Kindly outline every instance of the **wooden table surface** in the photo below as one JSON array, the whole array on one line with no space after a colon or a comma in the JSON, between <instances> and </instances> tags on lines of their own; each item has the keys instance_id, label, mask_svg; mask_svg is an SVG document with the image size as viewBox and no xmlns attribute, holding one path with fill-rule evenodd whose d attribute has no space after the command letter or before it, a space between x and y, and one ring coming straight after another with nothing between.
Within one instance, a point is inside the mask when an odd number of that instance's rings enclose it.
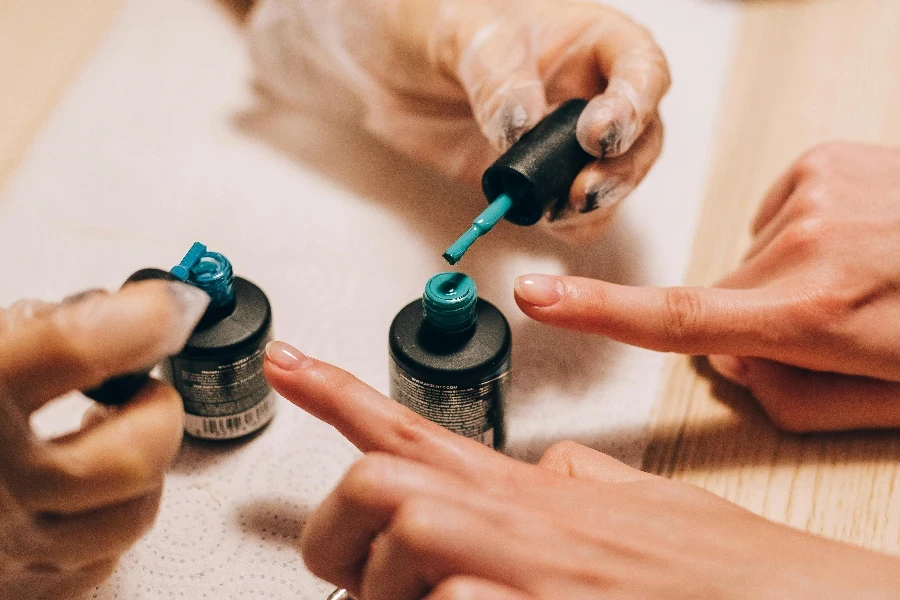
<instances>
[{"instance_id":1,"label":"wooden table surface","mask_svg":"<svg viewBox=\"0 0 900 600\"><path fill-rule=\"evenodd\" d=\"M776 0L744 3L741 35L719 128L718 152L698 230L688 283L711 283L734 265L747 242L747 225L765 188L801 151L822 140L847 139L900 145L900 3L895 0ZM889 552L900 553L900 435L892 432L837 435L791 436L775 431L748 395L708 377L701 361L673 356L657 409L657 423L644 468L701 486L773 519L821 534ZM36 133L109 26L121 0L92 0L86 3L51 0L0 0L0 189L4 185Z\"/></svg>"},{"instance_id":2,"label":"wooden table surface","mask_svg":"<svg viewBox=\"0 0 900 600\"><path fill-rule=\"evenodd\" d=\"M739 46L732 69L718 136L718 148L687 278L689 284L711 284L736 264L749 239L747 227L766 188L806 149L825 140L851 140L900 145L900 3L896 0L811 0L777 1L745 3ZM703 376L702 361L672 358L667 381L658 403L657 429L645 461L645 469L699 485L770 518L823 535L894 553L900 553L900 434L894 432L801 436L777 433L747 394Z\"/></svg>"}]
</instances>

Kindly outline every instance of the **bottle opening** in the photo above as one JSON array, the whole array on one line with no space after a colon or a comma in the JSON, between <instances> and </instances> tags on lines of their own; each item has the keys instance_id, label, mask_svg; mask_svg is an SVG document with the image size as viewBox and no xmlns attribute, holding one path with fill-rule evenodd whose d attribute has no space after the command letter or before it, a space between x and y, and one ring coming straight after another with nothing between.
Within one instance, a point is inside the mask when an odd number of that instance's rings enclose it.
<instances>
[{"instance_id":1,"label":"bottle opening","mask_svg":"<svg viewBox=\"0 0 900 600\"><path fill-rule=\"evenodd\" d=\"M234 278L231 262L223 255L216 252L206 252L200 258L190 269L190 276L189 281L209 294L211 298L211 306L225 306L234 300L233 284Z\"/></svg>"},{"instance_id":2,"label":"bottle opening","mask_svg":"<svg viewBox=\"0 0 900 600\"><path fill-rule=\"evenodd\" d=\"M476 316L477 291L473 280L464 274L460 273L443 273L433 277L427 282L423 296L424 318L437 331L448 334L460 333L470 328L475 324Z\"/></svg>"}]
</instances>

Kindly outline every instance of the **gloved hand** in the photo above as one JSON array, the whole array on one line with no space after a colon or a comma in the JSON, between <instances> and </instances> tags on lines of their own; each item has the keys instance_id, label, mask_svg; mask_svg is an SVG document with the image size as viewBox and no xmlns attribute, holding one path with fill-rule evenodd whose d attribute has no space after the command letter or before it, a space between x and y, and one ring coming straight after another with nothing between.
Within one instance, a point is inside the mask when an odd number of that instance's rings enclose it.
<instances>
[{"instance_id":1,"label":"gloved hand","mask_svg":"<svg viewBox=\"0 0 900 600\"><path fill-rule=\"evenodd\" d=\"M164 472L179 447L183 428L181 400L173 388L152 379L129 403L101 418L88 419L80 431L46 442L35 438L29 425L29 415L48 401L69 391L93 388L113 375L136 371L180 350L205 310L210 298L202 291L184 284L155 282L131 285L114 295L98 292L79 295L58 305L39 302L20 302L0 311L0 555L0 599L76 599L108 577L120 555L152 525L160 500Z\"/></svg>"},{"instance_id":2,"label":"gloved hand","mask_svg":"<svg viewBox=\"0 0 900 600\"><path fill-rule=\"evenodd\" d=\"M666 60L648 32L620 13L598 3L549 0L260 0L250 21L251 45L260 83L284 101L330 110L345 109L342 116L359 120L367 130L394 148L455 178L477 183L485 168L556 105L571 98L593 99L579 121L577 135L583 147L599 159L585 168L572 187L570 203L545 217L557 230L591 235L609 219L615 206L644 178L662 149L662 129L657 106L671 83Z\"/></svg>"}]
</instances>

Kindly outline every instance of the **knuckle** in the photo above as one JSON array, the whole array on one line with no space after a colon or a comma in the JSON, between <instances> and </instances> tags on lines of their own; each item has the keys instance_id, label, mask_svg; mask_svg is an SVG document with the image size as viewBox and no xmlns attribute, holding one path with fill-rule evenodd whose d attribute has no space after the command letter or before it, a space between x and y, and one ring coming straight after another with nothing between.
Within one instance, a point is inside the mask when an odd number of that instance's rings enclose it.
<instances>
[{"instance_id":1,"label":"knuckle","mask_svg":"<svg viewBox=\"0 0 900 600\"><path fill-rule=\"evenodd\" d=\"M820 249L830 228L828 224L823 218L816 216L802 218L789 226L780 234L781 242L790 253L801 255L812 253Z\"/></svg>"},{"instance_id":2,"label":"knuckle","mask_svg":"<svg viewBox=\"0 0 900 600\"><path fill-rule=\"evenodd\" d=\"M380 455L368 455L352 465L337 489L337 493L342 501L356 505L365 505L370 503L371 498L378 496L384 487L389 476L390 462L388 458Z\"/></svg>"},{"instance_id":3,"label":"knuckle","mask_svg":"<svg viewBox=\"0 0 900 600\"><path fill-rule=\"evenodd\" d=\"M28 563L40 560L44 557L40 549L40 541L34 530L30 519L21 519L11 526L5 526L0 534L0 555L4 561L11 560L17 563Z\"/></svg>"},{"instance_id":4,"label":"knuckle","mask_svg":"<svg viewBox=\"0 0 900 600\"><path fill-rule=\"evenodd\" d=\"M786 308L788 320L801 332L808 336L814 333L817 342L825 342L827 337L832 334L840 334L846 321L853 313L858 303L858 295L855 290L831 283L819 283L802 290L796 294Z\"/></svg>"},{"instance_id":5,"label":"knuckle","mask_svg":"<svg viewBox=\"0 0 900 600\"><path fill-rule=\"evenodd\" d=\"M664 317L663 326L669 338L674 339L685 339L690 338L696 333L703 318L703 304L697 290L690 288L669 288L664 291Z\"/></svg>"},{"instance_id":6,"label":"knuckle","mask_svg":"<svg viewBox=\"0 0 900 600\"><path fill-rule=\"evenodd\" d=\"M803 154L797 162L795 166L801 176L820 176L831 172L834 168L839 160L844 148L843 144L832 142L827 142L815 146Z\"/></svg>"},{"instance_id":7,"label":"knuckle","mask_svg":"<svg viewBox=\"0 0 900 600\"><path fill-rule=\"evenodd\" d=\"M434 428L439 426L435 425L411 410L409 411L403 411L399 418L391 423L392 434L407 447L412 448L422 445L428 445L434 439Z\"/></svg>"},{"instance_id":8,"label":"knuckle","mask_svg":"<svg viewBox=\"0 0 900 600\"><path fill-rule=\"evenodd\" d=\"M399 508L390 526L388 533L392 539L398 542L403 546L412 549L424 547L429 539L433 539L442 518L442 509L432 501L419 498L415 498L405 501Z\"/></svg>"},{"instance_id":9,"label":"knuckle","mask_svg":"<svg viewBox=\"0 0 900 600\"><path fill-rule=\"evenodd\" d=\"M830 185L822 179L814 182L802 185L795 193L791 199L791 202L798 213L804 215L814 214L827 206L832 193Z\"/></svg>"},{"instance_id":10,"label":"knuckle","mask_svg":"<svg viewBox=\"0 0 900 600\"><path fill-rule=\"evenodd\" d=\"M543 462L549 462L555 464L561 464L570 462L573 454L580 445L575 442L566 440L553 443L544 453L541 460Z\"/></svg>"}]
</instances>

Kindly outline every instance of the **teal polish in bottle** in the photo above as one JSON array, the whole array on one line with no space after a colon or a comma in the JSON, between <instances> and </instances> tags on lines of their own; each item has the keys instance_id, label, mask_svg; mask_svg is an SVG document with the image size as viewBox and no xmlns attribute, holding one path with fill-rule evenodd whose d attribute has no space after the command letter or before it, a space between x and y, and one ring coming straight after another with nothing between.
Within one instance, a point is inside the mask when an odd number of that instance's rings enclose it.
<instances>
[{"instance_id":1,"label":"teal polish in bottle","mask_svg":"<svg viewBox=\"0 0 900 600\"><path fill-rule=\"evenodd\" d=\"M475 324L476 316L477 292L474 282L467 276L461 273L443 273L433 277L427 282L422 300L425 320L435 329L448 334L459 334L469 329Z\"/></svg>"},{"instance_id":2,"label":"teal polish in bottle","mask_svg":"<svg viewBox=\"0 0 900 600\"><path fill-rule=\"evenodd\" d=\"M504 445L503 402L509 379L512 338L508 322L498 309L478 296L474 281L462 273L443 273L433 277L427 282L422 297L406 306L394 319L389 332L390 362L390 396L414 411L454 432L499 449Z\"/></svg>"}]
</instances>

